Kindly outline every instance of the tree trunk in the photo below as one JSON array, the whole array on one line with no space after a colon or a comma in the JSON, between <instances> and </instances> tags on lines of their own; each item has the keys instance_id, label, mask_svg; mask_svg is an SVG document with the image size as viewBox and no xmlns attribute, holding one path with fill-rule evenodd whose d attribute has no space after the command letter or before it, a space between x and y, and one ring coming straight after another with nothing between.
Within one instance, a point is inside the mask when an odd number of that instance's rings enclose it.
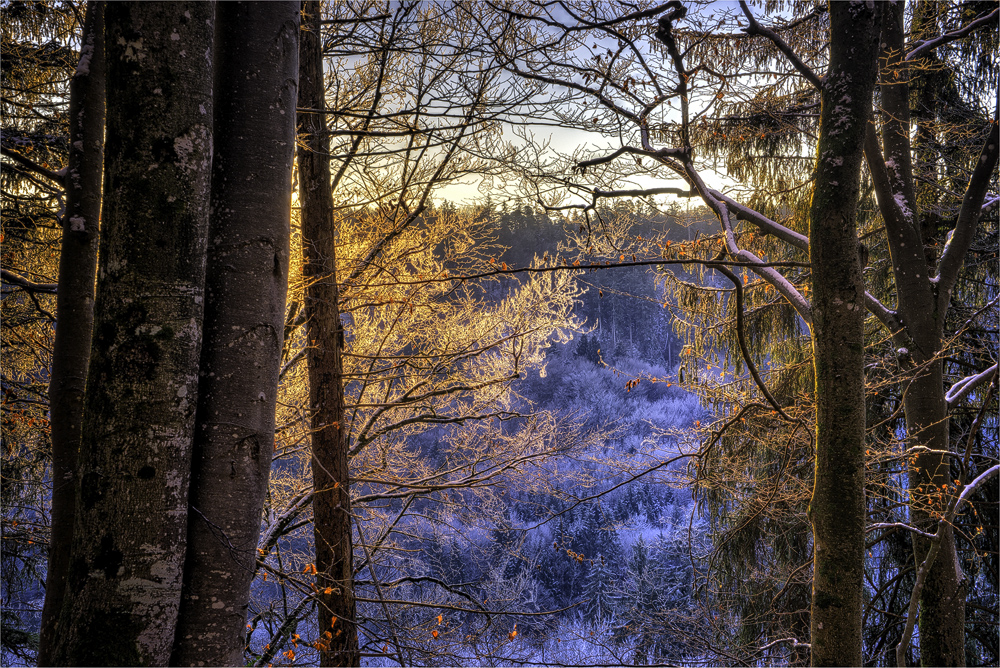
<instances>
[{"instance_id":1,"label":"tree trunk","mask_svg":"<svg viewBox=\"0 0 1000 668\"><path fill-rule=\"evenodd\" d=\"M40 634L38 662L41 666L51 665L53 643L59 634L57 622L63 604L72 538L77 480L77 460L84 412L83 408L92 334L94 296L100 223L105 111L104 23L104 2L88 2L82 38L81 60L70 86L69 116L70 120L70 146L66 177L66 191L57 298L57 322L49 387L53 485L51 513L51 532L45 596Z\"/></svg>"},{"instance_id":2,"label":"tree trunk","mask_svg":"<svg viewBox=\"0 0 1000 668\"><path fill-rule=\"evenodd\" d=\"M104 202L92 356L89 370L79 462L80 481L66 594L52 662L62 665L163 665L169 661L180 598L187 529L188 489L200 352L212 145L212 53L215 4L180 1L176 3L109 3L106 8L107 118Z\"/></svg>"},{"instance_id":3,"label":"tree trunk","mask_svg":"<svg viewBox=\"0 0 1000 668\"><path fill-rule=\"evenodd\" d=\"M913 370L914 376L904 390L903 402L907 428L907 447L921 446L937 452L916 452L910 460L911 521L919 528L933 532L938 522L929 511L942 487L950 483L950 458L940 453L950 451L948 413L944 395L943 360L940 355L949 296L937 294L943 288L929 280L934 269L924 251L912 164L909 65L904 59L906 38L903 8L901 4L888 6L883 29L882 80L880 90L883 112L882 136L884 156L873 150L870 159L884 160L884 187L876 189L886 223L900 318L906 327L901 338L902 363ZM965 665L965 585L952 531L948 528L941 540L941 548L920 594L920 653L922 665ZM929 540L914 534L914 556L918 569L930 547Z\"/></svg>"},{"instance_id":4,"label":"tree trunk","mask_svg":"<svg viewBox=\"0 0 1000 668\"><path fill-rule=\"evenodd\" d=\"M261 517L273 453L275 405L282 346L289 253L289 225L298 69L299 3L293 0L282 2L228 2L218 4L215 61L215 123L211 213L205 295L204 338L200 364L184 585L172 665L242 665L245 627Z\"/></svg>"},{"instance_id":5,"label":"tree trunk","mask_svg":"<svg viewBox=\"0 0 1000 668\"><path fill-rule=\"evenodd\" d=\"M863 141L870 115L876 72L882 6L877 4L830 2L830 62L822 93L821 125L814 190L810 213L810 259L812 268L815 387L817 409L815 483L809 511L814 537L814 572L811 626L812 665L861 665L865 520L864 475L865 414L864 335L865 302L856 230L856 223Z\"/></svg>"},{"instance_id":6,"label":"tree trunk","mask_svg":"<svg viewBox=\"0 0 1000 668\"><path fill-rule=\"evenodd\" d=\"M306 285L305 308L309 345L307 355L312 437L313 507L318 596L318 627L321 638L321 666L350 666L359 664L353 577L353 554L347 444L344 426L344 405L341 350L343 338L340 322L329 157L329 140L326 131L324 88L320 27L320 1L305 0L303 4L304 26L300 46L300 77L299 108L314 110L300 115L299 126L302 137L298 150L299 182L303 244L303 277Z\"/></svg>"},{"instance_id":7,"label":"tree trunk","mask_svg":"<svg viewBox=\"0 0 1000 668\"><path fill-rule=\"evenodd\" d=\"M943 360L939 356L925 366L908 385L903 399L909 445L922 445L938 453L926 452L912 456L909 480L911 499L911 520L915 526L932 533L937 529L938 518L928 511L928 504L943 511L940 490L952 482L949 458L939 453L949 450L949 421L944 397ZM940 548L920 594L920 664L927 666L965 666L965 585L952 528L946 527L940 543ZM913 540L916 568L920 567L930 548L930 539L914 534Z\"/></svg>"}]
</instances>

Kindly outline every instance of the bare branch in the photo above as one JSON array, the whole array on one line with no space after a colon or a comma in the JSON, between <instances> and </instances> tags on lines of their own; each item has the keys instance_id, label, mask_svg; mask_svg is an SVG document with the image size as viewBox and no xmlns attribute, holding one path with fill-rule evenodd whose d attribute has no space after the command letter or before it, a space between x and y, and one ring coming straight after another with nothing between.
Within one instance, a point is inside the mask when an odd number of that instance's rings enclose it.
<instances>
[{"instance_id":1,"label":"bare branch","mask_svg":"<svg viewBox=\"0 0 1000 668\"><path fill-rule=\"evenodd\" d=\"M25 167L38 174L45 177L61 186L65 187L65 175L47 168L16 152L9 149L0 147L0 154L13 160L22 166Z\"/></svg>"},{"instance_id":2,"label":"bare branch","mask_svg":"<svg viewBox=\"0 0 1000 668\"><path fill-rule=\"evenodd\" d=\"M19 287L30 292L38 292L50 294L56 294L58 285L55 283L48 283L42 284L33 282L7 270L0 269L0 278L5 283Z\"/></svg>"},{"instance_id":3,"label":"bare branch","mask_svg":"<svg viewBox=\"0 0 1000 668\"><path fill-rule=\"evenodd\" d=\"M774 221L754 210L741 204L717 190L709 190L710 194L717 199L725 203L736 215L738 219L752 223L765 234L772 234L787 243L801 250L808 252L809 248L809 238Z\"/></svg>"},{"instance_id":4,"label":"bare branch","mask_svg":"<svg viewBox=\"0 0 1000 668\"><path fill-rule=\"evenodd\" d=\"M945 246L938 268L938 274L933 280L937 283L939 304L947 305L961 266L972 243L983 207L983 202L1000 154L1000 125L995 118L991 124L991 129L969 182L955 228L949 235L949 239Z\"/></svg>"},{"instance_id":5,"label":"bare branch","mask_svg":"<svg viewBox=\"0 0 1000 668\"><path fill-rule=\"evenodd\" d=\"M982 27L996 24L997 19L1000 14L1000 9L995 9L990 13L972 21L964 27L958 30L943 34L935 38L919 42L914 49L909 52L905 57L906 61L914 60L920 57L938 47L959 39Z\"/></svg>"},{"instance_id":6,"label":"bare branch","mask_svg":"<svg viewBox=\"0 0 1000 668\"><path fill-rule=\"evenodd\" d=\"M761 25L755 18L744 0L740 0L740 7L750 23L749 27L743 30L749 35L760 35L771 41L786 57L796 70L818 89L823 89L823 80L806 65L794 52L784 40L773 31Z\"/></svg>"}]
</instances>

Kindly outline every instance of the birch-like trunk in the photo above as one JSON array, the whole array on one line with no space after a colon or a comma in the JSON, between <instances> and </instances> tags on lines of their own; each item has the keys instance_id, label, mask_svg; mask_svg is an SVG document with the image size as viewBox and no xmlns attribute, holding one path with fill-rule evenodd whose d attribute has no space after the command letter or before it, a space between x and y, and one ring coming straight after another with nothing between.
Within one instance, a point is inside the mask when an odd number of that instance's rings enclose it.
<instances>
[{"instance_id":1,"label":"birch-like trunk","mask_svg":"<svg viewBox=\"0 0 1000 668\"><path fill-rule=\"evenodd\" d=\"M109 3L106 7L107 118L103 215L93 337L79 463L80 482L65 600L52 659L57 665L164 665L169 661L180 600L187 529L188 491L201 339L212 148L212 58L215 4L206 2Z\"/></svg>"},{"instance_id":2,"label":"birch-like trunk","mask_svg":"<svg viewBox=\"0 0 1000 668\"><path fill-rule=\"evenodd\" d=\"M820 133L810 220L810 255L814 299L812 308L816 406L816 456L814 490L809 509L814 538L814 574L811 615L811 659L813 665L861 665L865 527L864 468L865 430L864 321L866 313L856 226L864 138L870 116L877 69L878 42L882 10L879 4L830 2L830 65L823 84Z\"/></svg>"},{"instance_id":3,"label":"birch-like trunk","mask_svg":"<svg viewBox=\"0 0 1000 668\"><path fill-rule=\"evenodd\" d=\"M66 189L57 298L57 322L49 387L53 483L51 513L51 527L45 596L40 634L38 665L51 665L54 639L59 635L58 620L63 604L72 538L77 486L77 457L81 438L86 382L90 355L100 222L105 120L104 3L90 1L87 5L82 38L81 59L70 86L69 114L70 124L70 148L65 180Z\"/></svg>"},{"instance_id":4,"label":"birch-like trunk","mask_svg":"<svg viewBox=\"0 0 1000 668\"><path fill-rule=\"evenodd\" d=\"M275 409L287 287L292 166L294 153L298 66L299 3L295 0L280 2L225 2L217 6L214 156L203 343L200 368L183 595L172 661L174 665L242 665L247 611L261 517L273 453Z\"/></svg>"},{"instance_id":5,"label":"birch-like trunk","mask_svg":"<svg viewBox=\"0 0 1000 668\"><path fill-rule=\"evenodd\" d=\"M353 552L347 444L344 426L344 404L341 349L342 335L339 310L328 135L326 129L320 14L322 4L317 0L304 0L303 5L303 30L300 45L299 108L311 110L301 114L299 121L300 142L298 150L299 188L301 211L305 308L309 346L307 352L312 437L313 511L318 595L318 629L321 645L320 657L322 666L353 666L359 664L355 598L353 588Z\"/></svg>"}]
</instances>

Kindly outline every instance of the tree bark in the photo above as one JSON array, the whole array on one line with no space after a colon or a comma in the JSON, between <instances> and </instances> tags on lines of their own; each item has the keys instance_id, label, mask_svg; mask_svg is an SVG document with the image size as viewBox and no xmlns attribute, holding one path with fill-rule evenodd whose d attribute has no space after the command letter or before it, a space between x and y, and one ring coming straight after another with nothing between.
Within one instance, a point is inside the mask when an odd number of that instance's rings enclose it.
<instances>
[{"instance_id":1,"label":"tree bark","mask_svg":"<svg viewBox=\"0 0 1000 668\"><path fill-rule=\"evenodd\" d=\"M104 201L92 355L89 370L79 462L80 481L66 594L52 660L59 665L163 665L169 661L180 600L187 528L188 490L200 351L212 148L212 56L215 4L180 1L176 3L109 3L106 8L107 118Z\"/></svg>"},{"instance_id":2,"label":"tree bark","mask_svg":"<svg viewBox=\"0 0 1000 668\"><path fill-rule=\"evenodd\" d=\"M281 2L226 2L217 7L214 153L203 344L200 364L184 585L172 663L176 665L242 665L246 616L274 444L275 410L287 288L292 167L294 152L298 66L299 2L292 0Z\"/></svg>"},{"instance_id":3,"label":"tree bark","mask_svg":"<svg viewBox=\"0 0 1000 668\"><path fill-rule=\"evenodd\" d=\"M812 665L861 665L865 520L864 475L865 414L864 335L865 302L856 230L856 219L863 148L875 83L882 5L869 3L830 2L830 62L822 92L821 126L810 216L810 254L813 295L813 336L816 404L816 455L814 493L808 510L814 533L814 572L811 625Z\"/></svg>"},{"instance_id":4,"label":"tree bark","mask_svg":"<svg viewBox=\"0 0 1000 668\"><path fill-rule=\"evenodd\" d=\"M51 513L51 532L45 596L40 633L38 665L51 665L53 642L59 636L58 619L63 604L72 538L77 486L77 460L84 412L83 407L90 354L100 222L105 119L104 2L88 2L82 37L81 59L70 86L69 114L70 124L70 150L65 179L66 187L65 212L63 218L57 302L57 322L49 387L53 485Z\"/></svg>"},{"instance_id":5,"label":"tree bark","mask_svg":"<svg viewBox=\"0 0 1000 668\"><path fill-rule=\"evenodd\" d=\"M312 435L313 509L318 596L318 620L321 666L357 666L360 660L356 624L356 606L353 588L353 552L349 487L349 463L345 428L341 349L343 337L340 323L328 137L326 129L320 14L321 6L319 0L303 0L303 30L300 45L300 75L299 108L314 110L303 113L299 119L300 142L298 150L299 182L303 244L303 275L306 287L305 308L309 346L307 354Z\"/></svg>"}]
</instances>

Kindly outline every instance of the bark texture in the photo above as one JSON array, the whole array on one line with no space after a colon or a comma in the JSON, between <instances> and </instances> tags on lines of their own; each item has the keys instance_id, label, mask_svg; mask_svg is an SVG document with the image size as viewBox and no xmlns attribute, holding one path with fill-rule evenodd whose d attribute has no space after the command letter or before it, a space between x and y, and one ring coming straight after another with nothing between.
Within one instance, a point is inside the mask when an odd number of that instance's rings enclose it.
<instances>
[{"instance_id":1,"label":"bark texture","mask_svg":"<svg viewBox=\"0 0 1000 668\"><path fill-rule=\"evenodd\" d=\"M201 341L205 261L212 148L212 52L215 8L213 2L109 3L106 8L107 114L104 202L92 354L88 378L79 464L80 479L67 588L52 662L61 665L163 665L169 661L179 604L187 528L188 488Z\"/></svg>"},{"instance_id":2,"label":"bark texture","mask_svg":"<svg viewBox=\"0 0 1000 668\"><path fill-rule=\"evenodd\" d=\"M70 147L66 175L65 213L63 217L57 302L57 322L49 387L53 483L51 514L51 533L45 597L40 634L38 662L41 666L51 665L53 644L59 633L57 621L63 604L72 538L77 486L77 458L82 430L84 397L90 355L101 208L105 113L104 2L88 2L82 38L81 59L70 86Z\"/></svg>"},{"instance_id":3,"label":"bark texture","mask_svg":"<svg viewBox=\"0 0 1000 668\"><path fill-rule=\"evenodd\" d=\"M289 224L298 68L299 2L293 0L281 2L226 2L217 6L214 158L203 342L200 368L183 596L172 663L176 665L242 665L247 607L273 450L275 405L282 344L289 252Z\"/></svg>"},{"instance_id":4,"label":"bark texture","mask_svg":"<svg viewBox=\"0 0 1000 668\"><path fill-rule=\"evenodd\" d=\"M875 81L882 8L880 4L830 2L830 64L822 89L821 125L814 190L810 213L810 254L813 294L813 336L817 416L815 480L809 511L814 537L814 572L811 625L811 657L813 665L861 665L865 520L864 477L865 410L864 383L864 332L865 304L856 230L856 220L864 136L869 121Z\"/></svg>"},{"instance_id":5,"label":"bark texture","mask_svg":"<svg viewBox=\"0 0 1000 668\"><path fill-rule=\"evenodd\" d=\"M312 435L313 509L318 596L318 624L321 646L321 666L352 666L360 663L356 623L356 606L353 588L353 554L349 481L349 462L345 432L341 348L343 337L340 323L328 140L326 125L320 26L320 1L304 0L303 5L303 30L300 45L299 108L314 110L301 114L299 121L300 142L298 150L299 184L303 241L303 275L306 287L305 304L309 345L307 354Z\"/></svg>"}]
</instances>

